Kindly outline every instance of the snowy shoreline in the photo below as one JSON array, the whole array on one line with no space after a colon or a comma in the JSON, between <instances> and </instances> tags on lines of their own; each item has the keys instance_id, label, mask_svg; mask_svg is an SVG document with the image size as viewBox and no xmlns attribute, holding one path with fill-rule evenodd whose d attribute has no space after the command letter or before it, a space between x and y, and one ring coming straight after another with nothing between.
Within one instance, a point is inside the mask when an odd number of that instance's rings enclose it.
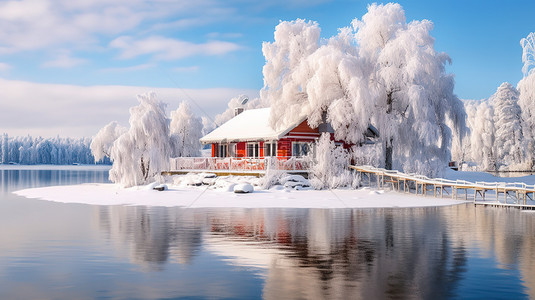
<instances>
[{"instance_id":1,"label":"snowy shoreline","mask_svg":"<svg viewBox=\"0 0 535 300\"><path fill-rule=\"evenodd\" d=\"M160 192L143 187L138 187L125 189L113 184L81 184L83 185L60 186L26 189L13 192L15 194L29 198L65 203L74 203L94 205L162 206L167 207L202 208L324 208L328 209L337 208L373 208L445 206L465 203L465 201L458 200L410 195L394 192L364 188L355 190L351 189L319 190L299 190L288 189L278 186L268 190L257 190L249 194L236 194L231 192L212 190L204 186L186 188L170 186L168 190Z\"/></svg>"},{"instance_id":2,"label":"snowy shoreline","mask_svg":"<svg viewBox=\"0 0 535 300\"><path fill-rule=\"evenodd\" d=\"M161 206L168 207L201 208L344 208L394 208L444 206L466 203L466 201L443 198L427 197L390 191L372 189L368 188L323 190L297 190L280 185L276 185L269 189L263 189L257 184L253 193L247 194L236 194L232 192L232 185L243 182L254 182L258 178L236 176L224 178L221 184L195 186L195 179L194 175L182 176L180 181L168 185L168 189L162 192L152 190L154 184L129 188L124 188L116 184L88 184L34 188L15 191L14 194L29 198L64 203L73 203L93 205ZM445 179L459 179L471 181L494 181L535 183L535 175L520 177L496 177L491 174L479 172L458 172L450 170L446 172Z\"/></svg>"}]
</instances>

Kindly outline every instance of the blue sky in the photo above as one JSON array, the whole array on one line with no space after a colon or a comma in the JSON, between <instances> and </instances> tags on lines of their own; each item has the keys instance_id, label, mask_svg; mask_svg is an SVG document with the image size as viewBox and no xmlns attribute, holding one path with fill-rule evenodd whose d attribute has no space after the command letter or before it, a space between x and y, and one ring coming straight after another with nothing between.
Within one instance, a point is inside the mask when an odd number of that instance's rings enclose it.
<instances>
[{"instance_id":1,"label":"blue sky","mask_svg":"<svg viewBox=\"0 0 535 300\"><path fill-rule=\"evenodd\" d=\"M169 109L175 109L181 100L194 101L212 116L223 110L230 97L243 93L255 96L263 85L262 68L264 61L261 50L263 41L272 41L275 26L282 20L301 18L317 21L322 29L322 37L329 37L336 33L338 28L348 26L352 20L366 14L367 1L277 0L262 2L243 0L226 1L204 0L189 1L175 0L103 0L83 1L61 0L25 0L21 1L0 1L0 88L0 130L13 135L31 134L35 135L90 136L107 123L114 120L127 123L129 107L136 104L135 93L154 90L170 104ZM436 25L432 33L436 40L435 48L450 55L453 64L446 69L457 77L455 91L461 99L479 99L489 97L503 81L516 85L522 75L520 39L535 30L535 1L398 1L404 8L408 20L430 19ZM71 117L83 114L85 118Z\"/></svg>"}]
</instances>

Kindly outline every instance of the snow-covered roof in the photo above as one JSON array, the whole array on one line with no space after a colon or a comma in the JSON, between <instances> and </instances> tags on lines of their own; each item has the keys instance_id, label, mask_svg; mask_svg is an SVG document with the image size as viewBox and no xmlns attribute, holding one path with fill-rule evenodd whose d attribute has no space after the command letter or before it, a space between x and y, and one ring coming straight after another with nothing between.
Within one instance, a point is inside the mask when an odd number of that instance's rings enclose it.
<instances>
[{"instance_id":1,"label":"snow-covered roof","mask_svg":"<svg viewBox=\"0 0 535 300\"><path fill-rule=\"evenodd\" d=\"M301 118L298 122L280 130L274 130L269 124L270 108L264 108L260 109L255 109L247 110L243 112L231 119L200 139L201 143L239 142L244 141L269 140L277 140L279 139L306 119L307 118Z\"/></svg>"}]
</instances>

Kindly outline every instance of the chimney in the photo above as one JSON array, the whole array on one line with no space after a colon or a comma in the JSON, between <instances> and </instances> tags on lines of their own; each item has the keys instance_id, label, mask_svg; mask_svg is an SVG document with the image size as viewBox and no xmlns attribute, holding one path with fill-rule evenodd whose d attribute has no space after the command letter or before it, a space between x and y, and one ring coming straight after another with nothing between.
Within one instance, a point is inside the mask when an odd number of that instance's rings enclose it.
<instances>
[{"instance_id":1,"label":"chimney","mask_svg":"<svg viewBox=\"0 0 535 300\"><path fill-rule=\"evenodd\" d=\"M325 132L330 133L334 133L334 129L332 128L331 124L327 122L327 111L323 111L322 114L322 122L318 127L319 133L323 133Z\"/></svg>"},{"instance_id":2,"label":"chimney","mask_svg":"<svg viewBox=\"0 0 535 300\"><path fill-rule=\"evenodd\" d=\"M234 112L235 112L234 116L236 116L243 112L244 110L244 108L242 107L237 107L239 108L235 108Z\"/></svg>"}]
</instances>

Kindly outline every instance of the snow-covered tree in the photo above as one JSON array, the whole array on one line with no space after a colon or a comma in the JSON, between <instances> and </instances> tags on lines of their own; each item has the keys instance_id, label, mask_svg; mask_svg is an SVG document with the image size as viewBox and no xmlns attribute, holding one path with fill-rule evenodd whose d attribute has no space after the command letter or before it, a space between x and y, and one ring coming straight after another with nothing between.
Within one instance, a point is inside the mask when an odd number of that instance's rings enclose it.
<instances>
[{"instance_id":1,"label":"snow-covered tree","mask_svg":"<svg viewBox=\"0 0 535 300\"><path fill-rule=\"evenodd\" d=\"M334 188L352 186L354 183L355 179L351 171L347 167L350 162L350 154L343 147L335 145L334 141L332 141L329 133L323 133L318 142L312 158L314 162L312 165L310 172L311 177L310 182L315 189Z\"/></svg>"},{"instance_id":2,"label":"snow-covered tree","mask_svg":"<svg viewBox=\"0 0 535 300\"><path fill-rule=\"evenodd\" d=\"M8 135L3 133L2 138L0 152L1 156L0 157L0 163L4 163L4 164L8 163L8 156L9 152L8 145Z\"/></svg>"},{"instance_id":3,"label":"snow-covered tree","mask_svg":"<svg viewBox=\"0 0 535 300\"><path fill-rule=\"evenodd\" d=\"M118 137L125 133L127 129L125 127L121 126L114 120L105 126L94 136L90 145L91 152L97 162L98 161L102 160L106 157L110 157L110 150L113 144Z\"/></svg>"},{"instance_id":4,"label":"snow-covered tree","mask_svg":"<svg viewBox=\"0 0 535 300\"><path fill-rule=\"evenodd\" d=\"M90 139L80 138L82 139L62 138L58 137L54 138L44 138L40 137L34 138L30 136L20 137L9 137L6 135L7 140L4 144L6 149L4 158L6 163L11 162L17 162L21 164L54 164L56 165L78 163L85 164L95 164L94 159L89 149ZM109 163L109 161L105 160L99 163Z\"/></svg>"},{"instance_id":5,"label":"snow-covered tree","mask_svg":"<svg viewBox=\"0 0 535 300\"><path fill-rule=\"evenodd\" d=\"M519 95L519 99L518 103L522 111L522 117L524 121L524 133L526 140L527 147L526 151L527 157L527 167L531 169L535 169L535 33L532 32L525 38L520 41L523 48L523 54L522 58L524 63L523 69L524 76L518 84Z\"/></svg>"},{"instance_id":6,"label":"snow-covered tree","mask_svg":"<svg viewBox=\"0 0 535 300\"><path fill-rule=\"evenodd\" d=\"M518 101L519 91L509 83L502 83L496 92L490 99L494 107L494 126L495 128L496 158L499 169L521 169L520 165L524 162L525 158L524 145L524 138L522 126L521 111Z\"/></svg>"},{"instance_id":7,"label":"snow-covered tree","mask_svg":"<svg viewBox=\"0 0 535 300\"><path fill-rule=\"evenodd\" d=\"M202 130L202 136L205 136L216 128L214 121L213 122L210 118L203 116L202 118L201 116Z\"/></svg>"},{"instance_id":8,"label":"snow-covered tree","mask_svg":"<svg viewBox=\"0 0 535 300\"><path fill-rule=\"evenodd\" d=\"M453 93L454 81L452 75L445 72L445 63L450 61L449 55L434 50L434 39L430 34L434 24L426 20L406 23L404 11L399 4L390 3L385 5L371 5L362 20L353 22L356 32L357 41L360 46L360 55L366 58L366 69L371 70L369 83L372 91L372 102L377 111L372 118L372 122L377 125L385 146L385 167L394 167L431 175L442 169L449 159L449 146L451 142L451 130L446 124L447 117L451 120L455 130L462 132L465 128L465 114L463 104Z\"/></svg>"},{"instance_id":9,"label":"snow-covered tree","mask_svg":"<svg viewBox=\"0 0 535 300\"><path fill-rule=\"evenodd\" d=\"M301 20L280 23L276 28L274 43L263 43L263 51L266 61L263 71L264 81L261 97L272 105L270 120L272 127L287 125L306 115L310 126L315 127L322 123L324 113L335 130L336 138L355 143L362 141L364 132L370 123L378 127L384 148L384 166L431 175L443 169L450 157L451 130L446 124L448 118L460 137L465 129L465 116L463 104L453 93L454 82L453 77L445 72L445 64L450 60L447 54L434 51L434 40L429 33L434 25L428 20L406 22L404 11L399 4L390 3L385 5L370 5L362 20L355 19L350 27L342 28L337 36L321 41L318 23Z\"/></svg>"},{"instance_id":10,"label":"snow-covered tree","mask_svg":"<svg viewBox=\"0 0 535 300\"><path fill-rule=\"evenodd\" d=\"M535 32L531 32L526 38L521 39L520 43L523 49L522 60L524 64L522 70L525 78L532 73L531 72L535 69Z\"/></svg>"},{"instance_id":11,"label":"snow-covered tree","mask_svg":"<svg viewBox=\"0 0 535 300\"><path fill-rule=\"evenodd\" d=\"M202 136L202 124L200 119L194 116L189 106L186 102L181 102L177 110L171 112L170 132L171 154L172 157L190 157L199 156L201 146L199 141Z\"/></svg>"},{"instance_id":12,"label":"snow-covered tree","mask_svg":"<svg viewBox=\"0 0 535 300\"><path fill-rule=\"evenodd\" d=\"M458 132L453 131L452 143L451 152L452 156L452 160L457 162L464 163L472 164L476 161L472 157L472 152L471 140L474 129L476 122L476 117L477 109L481 101L471 100L464 100L463 103L465 108L466 116L466 121L467 129L462 136L457 136Z\"/></svg>"},{"instance_id":13,"label":"snow-covered tree","mask_svg":"<svg viewBox=\"0 0 535 300\"><path fill-rule=\"evenodd\" d=\"M169 137L169 129L165 112L165 104L159 101L154 93L144 94L137 96L140 105L130 108L130 117L129 121L130 127L125 133L118 137L111 148L110 158L112 159L113 165L110 171L110 180L128 187L147 183L157 177L164 170L168 167L170 154Z\"/></svg>"},{"instance_id":14,"label":"snow-covered tree","mask_svg":"<svg viewBox=\"0 0 535 300\"><path fill-rule=\"evenodd\" d=\"M471 158L484 170L489 170L493 171L497 170L497 152L495 140L494 109L487 99L479 103L475 103L472 105L476 105L474 119L471 123Z\"/></svg>"},{"instance_id":15,"label":"snow-covered tree","mask_svg":"<svg viewBox=\"0 0 535 300\"><path fill-rule=\"evenodd\" d=\"M282 128L300 118L308 112L307 94L304 90L306 86L309 76L303 76L299 73L302 69L300 66L307 58L319 48L320 30L319 25L315 22L299 19L289 22L282 22L276 26L273 43L263 42L262 51L265 58L266 62L263 68L264 86L260 93L261 98L270 104L271 108L270 123L273 128Z\"/></svg>"}]
</instances>

